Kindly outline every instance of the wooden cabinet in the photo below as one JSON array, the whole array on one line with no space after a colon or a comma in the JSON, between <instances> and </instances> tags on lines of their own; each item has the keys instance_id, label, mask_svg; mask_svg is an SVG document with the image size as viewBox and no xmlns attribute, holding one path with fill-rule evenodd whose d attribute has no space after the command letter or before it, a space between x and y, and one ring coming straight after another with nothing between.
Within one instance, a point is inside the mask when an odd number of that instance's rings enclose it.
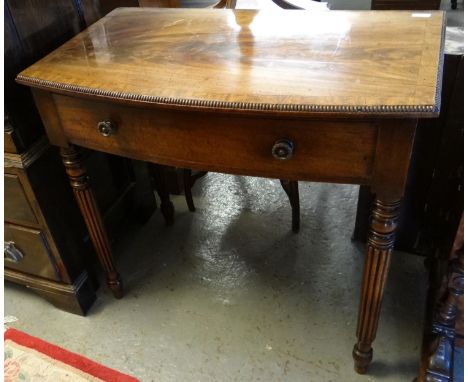
<instances>
[{"instance_id":1,"label":"wooden cabinet","mask_svg":"<svg viewBox=\"0 0 468 382\"><path fill-rule=\"evenodd\" d=\"M46 139L42 138L21 154L5 153L5 186L4 239L5 279L19 283L34 289L55 305L74 313L84 314L95 299L95 287L85 266L87 255L91 252L84 239L85 231L75 207L73 197L69 191L55 151L48 143ZM70 232L67 227L79 229L77 232ZM54 175L60 178L55 179Z\"/></svg>"},{"instance_id":2,"label":"wooden cabinet","mask_svg":"<svg viewBox=\"0 0 468 382\"><path fill-rule=\"evenodd\" d=\"M4 223L4 239L6 248L5 253L5 267L8 269L17 270L29 274L38 276L56 281L60 281L60 276L56 264L53 260L49 245L43 232L37 229Z\"/></svg>"},{"instance_id":3,"label":"wooden cabinet","mask_svg":"<svg viewBox=\"0 0 468 382\"><path fill-rule=\"evenodd\" d=\"M73 0L48 1L34 0L8 0L4 2L5 27L4 49L5 101L5 152L21 152L25 150L44 134L43 128L32 99L31 93L15 84L14 79L18 72L45 55L79 32L84 26L81 21Z\"/></svg>"}]
</instances>

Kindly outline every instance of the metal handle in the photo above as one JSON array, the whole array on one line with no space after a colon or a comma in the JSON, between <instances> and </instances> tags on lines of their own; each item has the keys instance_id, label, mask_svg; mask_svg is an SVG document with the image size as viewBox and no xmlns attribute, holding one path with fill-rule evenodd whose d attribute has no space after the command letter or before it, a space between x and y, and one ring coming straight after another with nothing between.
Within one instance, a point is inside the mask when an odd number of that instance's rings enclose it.
<instances>
[{"instance_id":1,"label":"metal handle","mask_svg":"<svg viewBox=\"0 0 468 382\"><path fill-rule=\"evenodd\" d=\"M272 148L272 154L275 159L282 160L288 160L292 157L294 149L294 145L292 141L288 139L281 139L277 141L276 141Z\"/></svg>"},{"instance_id":2,"label":"metal handle","mask_svg":"<svg viewBox=\"0 0 468 382\"><path fill-rule=\"evenodd\" d=\"M14 242L12 241L5 241L4 244L4 259L5 261L9 261L15 263L19 263L24 257L23 253L16 247Z\"/></svg>"},{"instance_id":3,"label":"metal handle","mask_svg":"<svg viewBox=\"0 0 468 382\"><path fill-rule=\"evenodd\" d=\"M99 131L102 136L107 137L116 133L117 129L117 127L115 123L109 120L105 121L100 121L97 126Z\"/></svg>"}]
</instances>

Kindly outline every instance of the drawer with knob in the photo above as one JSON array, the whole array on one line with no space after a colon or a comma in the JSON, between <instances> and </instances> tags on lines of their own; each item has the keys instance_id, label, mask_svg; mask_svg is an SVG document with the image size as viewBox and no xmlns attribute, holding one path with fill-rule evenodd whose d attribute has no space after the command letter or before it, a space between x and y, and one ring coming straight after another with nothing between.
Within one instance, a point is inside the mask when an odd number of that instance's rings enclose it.
<instances>
[{"instance_id":1,"label":"drawer with knob","mask_svg":"<svg viewBox=\"0 0 468 382\"><path fill-rule=\"evenodd\" d=\"M8 268L48 279L59 281L60 279L56 266L52 257L46 240L42 232L38 230L6 223L4 226L4 266Z\"/></svg>"},{"instance_id":2,"label":"drawer with knob","mask_svg":"<svg viewBox=\"0 0 468 382\"><path fill-rule=\"evenodd\" d=\"M371 177L378 128L372 121L326 120L321 119L313 120L302 118L263 118L259 116L237 115L205 112L189 113L180 110L139 108L54 94L53 98L63 131L69 141L80 146L138 159L149 160L163 164L181 167L287 179L321 181L366 183Z\"/></svg>"}]
</instances>

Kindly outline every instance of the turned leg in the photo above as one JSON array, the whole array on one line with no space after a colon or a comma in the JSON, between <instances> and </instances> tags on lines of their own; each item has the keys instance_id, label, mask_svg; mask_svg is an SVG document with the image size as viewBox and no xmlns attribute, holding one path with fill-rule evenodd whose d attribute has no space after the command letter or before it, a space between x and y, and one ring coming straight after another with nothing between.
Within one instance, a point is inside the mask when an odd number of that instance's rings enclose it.
<instances>
[{"instance_id":1,"label":"turned leg","mask_svg":"<svg viewBox=\"0 0 468 382\"><path fill-rule=\"evenodd\" d=\"M81 153L75 146L70 146L66 148L61 148L61 154L63 162L77 201L90 235L90 237L102 266L105 272L108 286L116 298L121 298L123 295L123 289L120 276L116 269L108 238L106 232L99 209L96 202L83 161Z\"/></svg>"},{"instance_id":2,"label":"turned leg","mask_svg":"<svg viewBox=\"0 0 468 382\"><path fill-rule=\"evenodd\" d=\"M298 233L300 228L300 206L298 185L298 181L280 180L282 186L284 190L288 196L292 211L292 228L293 232Z\"/></svg>"},{"instance_id":3,"label":"turned leg","mask_svg":"<svg viewBox=\"0 0 468 382\"><path fill-rule=\"evenodd\" d=\"M155 187L160 198L161 202L161 211L165 219L166 225L172 225L174 222L174 208L173 204L170 199L170 194L168 189L167 184L165 173L165 166L157 164L151 164L150 168L152 172L155 183Z\"/></svg>"},{"instance_id":4,"label":"turned leg","mask_svg":"<svg viewBox=\"0 0 468 382\"><path fill-rule=\"evenodd\" d=\"M355 363L355 371L361 374L365 373L372 359L372 343L376 336L384 288L387 276L391 254L393 249L395 238L395 234L400 204L400 200L392 201L385 201L376 199L372 210L366 258L361 289L361 298L357 331L357 342L353 350L353 356Z\"/></svg>"}]
</instances>

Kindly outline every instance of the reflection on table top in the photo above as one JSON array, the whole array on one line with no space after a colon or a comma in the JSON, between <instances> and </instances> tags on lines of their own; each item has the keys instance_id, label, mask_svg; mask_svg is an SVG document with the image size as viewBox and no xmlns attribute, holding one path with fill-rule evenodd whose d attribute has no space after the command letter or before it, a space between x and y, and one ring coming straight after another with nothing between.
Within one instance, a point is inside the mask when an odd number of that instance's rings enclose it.
<instances>
[{"instance_id":1,"label":"reflection on table top","mask_svg":"<svg viewBox=\"0 0 468 382\"><path fill-rule=\"evenodd\" d=\"M440 69L441 35L444 25L444 12L364 11L325 11L321 12L200 9L159 9L119 8L22 73L18 80L32 86L56 88L144 102L169 103L182 105L244 108L285 110L292 104L297 112L334 111L384 112L389 111L432 113L437 110L439 93L438 84Z\"/></svg>"}]
</instances>

